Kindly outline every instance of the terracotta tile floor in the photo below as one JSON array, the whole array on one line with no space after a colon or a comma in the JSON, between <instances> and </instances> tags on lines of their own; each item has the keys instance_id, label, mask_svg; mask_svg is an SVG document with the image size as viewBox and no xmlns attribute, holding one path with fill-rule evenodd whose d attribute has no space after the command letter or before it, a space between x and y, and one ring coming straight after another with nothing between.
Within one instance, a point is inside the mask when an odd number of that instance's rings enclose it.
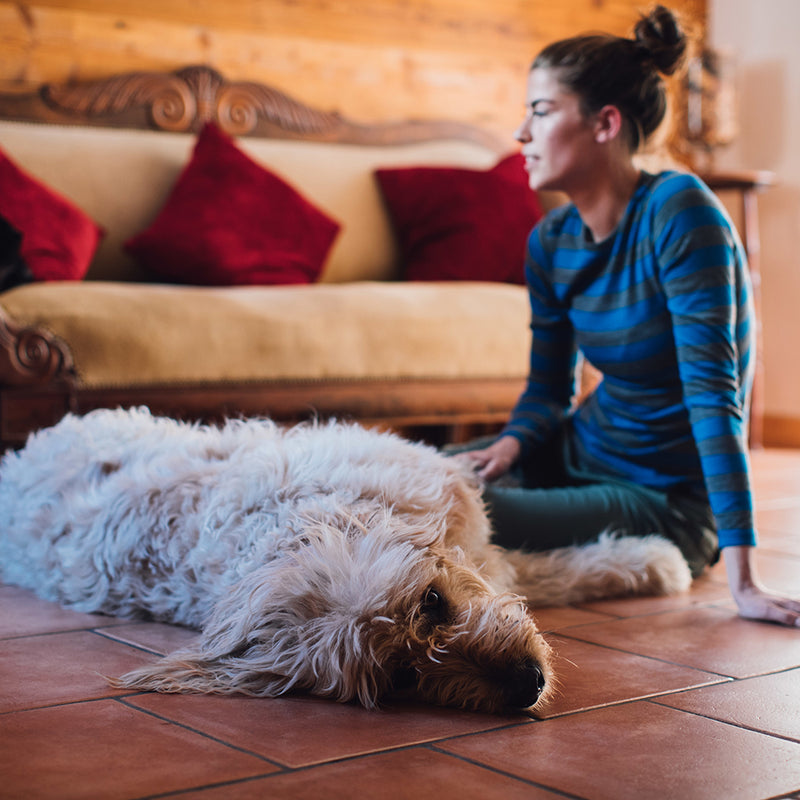
<instances>
[{"instance_id":1,"label":"terracotta tile floor","mask_svg":"<svg viewBox=\"0 0 800 800\"><path fill-rule=\"evenodd\" d=\"M377 713L304 697L277 700L121 693L108 688L101 675L120 673L185 642L192 632L163 625L129 622L66 611L12 586L0 587L0 799L178 797L220 800L251 798L504 798L563 798L757 800L800 796L800 631L738 620L728 594L723 570L717 566L682 597L606 601L581 607L542 610L537 617L558 651L561 694L538 720L525 715L489 716L397 703ZM753 455L762 543L758 563L764 579L777 588L800 595L800 452L768 450Z\"/></svg>"}]
</instances>

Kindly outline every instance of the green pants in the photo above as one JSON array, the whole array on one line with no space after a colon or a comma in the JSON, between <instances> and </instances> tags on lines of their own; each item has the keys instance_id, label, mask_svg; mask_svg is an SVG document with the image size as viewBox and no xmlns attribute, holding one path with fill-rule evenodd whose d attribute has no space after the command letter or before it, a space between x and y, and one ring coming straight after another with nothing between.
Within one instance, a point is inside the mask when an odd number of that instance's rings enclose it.
<instances>
[{"instance_id":1,"label":"green pants","mask_svg":"<svg viewBox=\"0 0 800 800\"><path fill-rule=\"evenodd\" d=\"M674 542L681 551L695 577L719 558L715 524L707 501L681 492L663 492L617 478L589 473L574 465L566 442L559 439L534 454L535 465L516 468L509 480L486 485L483 494L493 526L495 543L507 548L540 551L593 541L604 531L636 536L658 534ZM474 449L490 444L492 440L483 440L458 450Z\"/></svg>"}]
</instances>

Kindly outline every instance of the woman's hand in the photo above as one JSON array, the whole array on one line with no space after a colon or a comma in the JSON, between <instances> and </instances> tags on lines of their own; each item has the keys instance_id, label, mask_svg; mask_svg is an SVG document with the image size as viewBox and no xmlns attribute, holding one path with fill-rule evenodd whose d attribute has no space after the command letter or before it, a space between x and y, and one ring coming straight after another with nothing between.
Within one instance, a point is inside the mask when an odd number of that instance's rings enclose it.
<instances>
[{"instance_id":1,"label":"woman's hand","mask_svg":"<svg viewBox=\"0 0 800 800\"><path fill-rule=\"evenodd\" d=\"M503 436L487 448L469 451L460 454L456 457L470 463L480 478L485 481L492 481L507 473L517 460L521 449L519 441L513 436Z\"/></svg>"},{"instance_id":2,"label":"woman's hand","mask_svg":"<svg viewBox=\"0 0 800 800\"><path fill-rule=\"evenodd\" d=\"M755 574L753 559L753 548L745 546L738 547L726 547L723 551L730 589L739 609L739 613L744 618L778 623L789 626L800 627L800 599L785 597L770 593L761 586Z\"/></svg>"}]
</instances>

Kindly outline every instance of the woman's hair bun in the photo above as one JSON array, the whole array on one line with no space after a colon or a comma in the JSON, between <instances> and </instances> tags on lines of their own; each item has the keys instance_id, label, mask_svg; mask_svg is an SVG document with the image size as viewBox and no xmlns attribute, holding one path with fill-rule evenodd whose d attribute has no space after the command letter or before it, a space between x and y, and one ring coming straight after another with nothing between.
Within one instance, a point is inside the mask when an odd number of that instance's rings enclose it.
<instances>
[{"instance_id":1,"label":"woman's hair bun","mask_svg":"<svg viewBox=\"0 0 800 800\"><path fill-rule=\"evenodd\" d=\"M634 30L636 43L640 49L644 57L651 61L657 70L664 75L672 75L682 63L687 45L686 37L673 13L666 7L658 5L648 14L640 19Z\"/></svg>"}]
</instances>

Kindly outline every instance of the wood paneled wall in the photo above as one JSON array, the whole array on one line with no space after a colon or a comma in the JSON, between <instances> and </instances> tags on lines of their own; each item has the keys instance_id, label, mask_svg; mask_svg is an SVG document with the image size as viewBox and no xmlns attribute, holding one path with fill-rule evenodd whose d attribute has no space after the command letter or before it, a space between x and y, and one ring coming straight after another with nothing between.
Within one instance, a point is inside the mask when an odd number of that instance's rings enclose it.
<instances>
[{"instance_id":1,"label":"wood paneled wall","mask_svg":"<svg viewBox=\"0 0 800 800\"><path fill-rule=\"evenodd\" d=\"M480 123L509 136L521 114L525 72L532 57L546 42L588 30L604 30L627 35L647 3L642 0L226 0L42 0L35 2L0 2L0 87L27 89L41 82L101 77L127 70L169 69L204 62L233 79L253 79L273 84L318 107L334 109L359 120L372 121L412 117L447 117ZM706 0L672 0L671 4L700 37L704 33Z\"/></svg>"}]
</instances>

